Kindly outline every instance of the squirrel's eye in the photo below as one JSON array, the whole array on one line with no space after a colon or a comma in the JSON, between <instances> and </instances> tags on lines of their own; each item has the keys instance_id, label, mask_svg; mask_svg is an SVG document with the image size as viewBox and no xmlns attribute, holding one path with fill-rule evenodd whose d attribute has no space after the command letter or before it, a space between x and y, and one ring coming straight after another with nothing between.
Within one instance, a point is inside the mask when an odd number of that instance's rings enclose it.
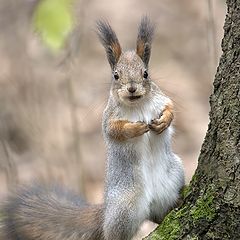
<instances>
[{"instance_id":1,"label":"squirrel's eye","mask_svg":"<svg viewBox=\"0 0 240 240\"><path fill-rule=\"evenodd\" d=\"M143 76L146 80L148 78L148 74L146 70L145 69Z\"/></svg>"},{"instance_id":2,"label":"squirrel's eye","mask_svg":"<svg viewBox=\"0 0 240 240\"><path fill-rule=\"evenodd\" d=\"M119 76L117 72L115 72L114 75L115 80L118 80L119 78Z\"/></svg>"}]
</instances>

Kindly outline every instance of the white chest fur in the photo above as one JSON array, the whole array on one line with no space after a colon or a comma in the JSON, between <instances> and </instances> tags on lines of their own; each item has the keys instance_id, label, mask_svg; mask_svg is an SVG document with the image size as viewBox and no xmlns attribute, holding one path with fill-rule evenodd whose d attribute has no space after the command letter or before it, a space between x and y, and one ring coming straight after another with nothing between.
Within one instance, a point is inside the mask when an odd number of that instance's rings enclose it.
<instances>
[{"instance_id":1,"label":"white chest fur","mask_svg":"<svg viewBox=\"0 0 240 240\"><path fill-rule=\"evenodd\" d=\"M140 166L140 174L143 187L143 197L140 204L143 209L149 209L150 203L160 215L164 215L167 210L172 206L178 197L178 191L182 184L183 180L179 181L179 178L183 178L183 172L180 159L171 151L171 136L173 130L171 126L161 134L157 135L151 131L139 137L132 139L136 151L139 157L141 165ZM143 121L147 123L150 123L152 119L159 117L161 112L168 101L167 97L157 96L148 103L138 108L126 109L121 113L122 117L130 121Z\"/></svg>"}]
</instances>

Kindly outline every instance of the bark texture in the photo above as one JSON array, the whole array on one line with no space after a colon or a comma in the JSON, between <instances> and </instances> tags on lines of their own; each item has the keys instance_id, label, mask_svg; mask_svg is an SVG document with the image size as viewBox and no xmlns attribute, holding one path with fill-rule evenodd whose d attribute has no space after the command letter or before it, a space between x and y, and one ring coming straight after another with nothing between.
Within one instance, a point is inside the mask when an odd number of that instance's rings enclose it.
<instances>
[{"instance_id":1,"label":"bark texture","mask_svg":"<svg viewBox=\"0 0 240 240\"><path fill-rule=\"evenodd\" d=\"M210 113L210 122L208 129L201 151L198 162L198 167L189 187L183 191L184 199L182 206L178 209L174 210L168 214L161 225L151 234L146 239L172 240L177 239L198 240L202 239L229 240L240 240L240 166L240 103L240 0L227 0L227 5L228 9L224 27L224 37L222 43L222 49L223 51L214 81L214 89L210 99L211 110Z\"/></svg>"}]
</instances>

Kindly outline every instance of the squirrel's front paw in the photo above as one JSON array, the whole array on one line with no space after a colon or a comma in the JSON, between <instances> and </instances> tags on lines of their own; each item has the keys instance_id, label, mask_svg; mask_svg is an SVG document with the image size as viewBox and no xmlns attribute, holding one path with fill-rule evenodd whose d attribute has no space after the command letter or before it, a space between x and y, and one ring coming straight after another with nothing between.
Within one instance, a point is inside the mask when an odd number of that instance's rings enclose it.
<instances>
[{"instance_id":1,"label":"squirrel's front paw","mask_svg":"<svg viewBox=\"0 0 240 240\"><path fill-rule=\"evenodd\" d=\"M125 137L128 138L132 138L140 136L149 131L149 127L148 124L147 124L143 122L129 122L124 125L124 129Z\"/></svg>"},{"instance_id":2,"label":"squirrel's front paw","mask_svg":"<svg viewBox=\"0 0 240 240\"><path fill-rule=\"evenodd\" d=\"M157 134L161 134L166 128L168 128L171 123L171 121L163 115L158 119L155 119L151 121L151 124L149 124L149 128Z\"/></svg>"}]
</instances>

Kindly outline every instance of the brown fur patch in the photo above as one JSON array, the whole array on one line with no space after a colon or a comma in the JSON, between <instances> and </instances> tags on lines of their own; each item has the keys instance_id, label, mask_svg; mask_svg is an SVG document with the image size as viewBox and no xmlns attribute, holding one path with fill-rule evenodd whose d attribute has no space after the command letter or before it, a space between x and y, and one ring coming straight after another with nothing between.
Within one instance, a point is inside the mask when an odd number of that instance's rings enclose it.
<instances>
[{"instance_id":1,"label":"brown fur patch","mask_svg":"<svg viewBox=\"0 0 240 240\"><path fill-rule=\"evenodd\" d=\"M117 42L113 42L111 46L115 56L116 60L117 63L120 57L122 52L120 44Z\"/></svg>"},{"instance_id":2,"label":"brown fur patch","mask_svg":"<svg viewBox=\"0 0 240 240\"><path fill-rule=\"evenodd\" d=\"M138 40L137 43L137 47L136 52L140 58L144 58L143 57L145 46L144 42L142 40Z\"/></svg>"},{"instance_id":3,"label":"brown fur patch","mask_svg":"<svg viewBox=\"0 0 240 240\"><path fill-rule=\"evenodd\" d=\"M167 104L164 109L162 113L164 115L162 115L163 117L165 122L167 122L170 126L170 124L172 121L174 117L173 110L173 103L171 102Z\"/></svg>"},{"instance_id":4,"label":"brown fur patch","mask_svg":"<svg viewBox=\"0 0 240 240\"><path fill-rule=\"evenodd\" d=\"M124 135L124 125L130 121L124 120L111 120L110 119L108 128L109 130L109 135L115 139L118 140L122 141L126 139L126 137Z\"/></svg>"},{"instance_id":5,"label":"brown fur patch","mask_svg":"<svg viewBox=\"0 0 240 240\"><path fill-rule=\"evenodd\" d=\"M110 120L109 125L109 135L115 139L118 140L123 141L132 138L140 136L149 131L148 125L146 123L142 122L130 122L126 120Z\"/></svg>"}]
</instances>

